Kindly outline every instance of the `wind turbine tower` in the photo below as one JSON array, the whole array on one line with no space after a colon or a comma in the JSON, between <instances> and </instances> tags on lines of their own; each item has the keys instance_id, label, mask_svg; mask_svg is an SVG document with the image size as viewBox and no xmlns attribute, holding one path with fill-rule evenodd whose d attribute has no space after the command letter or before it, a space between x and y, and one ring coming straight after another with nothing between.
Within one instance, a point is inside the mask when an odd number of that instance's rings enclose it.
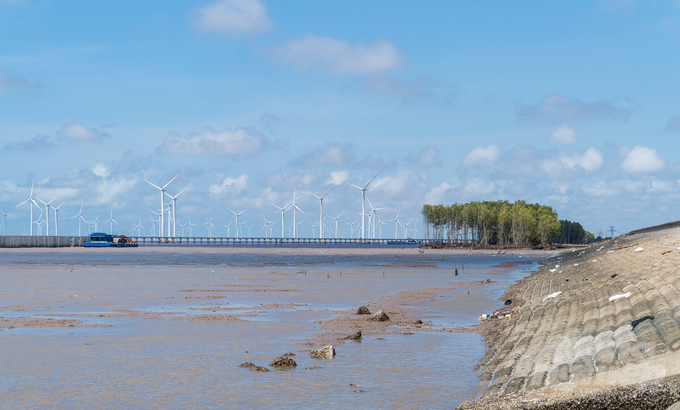
<instances>
[{"instance_id":1,"label":"wind turbine tower","mask_svg":"<svg viewBox=\"0 0 680 410\"><path fill-rule=\"evenodd\" d=\"M229 208L227 209L234 214L236 218L236 228L237 232L236 233L236 237L238 238L242 237L242 225L241 228L241 235L239 235L239 216L245 212L248 210L245 210L238 213L235 212Z\"/></svg>"},{"instance_id":2,"label":"wind turbine tower","mask_svg":"<svg viewBox=\"0 0 680 410\"><path fill-rule=\"evenodd\" d=\"M361 239L364 240L365 238L365 200L366 202L365 194L368 187L378 175L380 173L378 173L367 183L362 187L356 186L358 185L348 184L355 187L356 188L361 190L362 194L362 217L361 228L362 234Z\"/></svg>"},{"instance_id":3,"label":"wind turbine tower","mask_svg":"<svg viewBox=\"0 0 680 410\"><path fill-rule=\"evenodd\" d=\"M172 196L166 193L171 199L172 201L172 221L173 225L172 234L173 237L176 237L176 207L177 209L176 203L177 197L183 193L187 188L183 188L179 193L174 196Z\"/></svg>"},{"instance_id":4,"label":"wind turbine tower","mask_svg":"<svg viewBox=\"0 0 680 410\"><path fill-rule=\"evenodd\" d=\"M28 202L30 205L30 236L33 236L33 205L34 205L39 208L39 207L33 196L34 181L33 179L30 194L28 199L16 206L18 207Z\"/></svg>"},{"instance_id":5,"label":"wind turbine tower","mask_svg":"<svg viewBox=\"0 0 680 410\"><path fill-rule=\"evenodd\" d=\"M319 226L321 227L319 237L321 239L323 239L324 235L323 222L323 202L324 198L337 186L334 186L334 187L323 195L321 196L315 195L317 194L309 193L320 200L320 213Z\"/></svg>"},{"instance_id":6,"label":"wind turbine tower","mask_svg":"<svg viewBox=\"0 0 680 410\"><path fill-rule=\"evenodd\" d=\"M160 210L161 213L160 218L160 228L159 237L163 237L162 232L164 228L164 220L165 200L164 202L165 194L165 190L168 185L178 177L178 174L162 187L162 188L146 180L145 181L154 187L160 190L161 205Z\"/></svg>"}]
</instances>

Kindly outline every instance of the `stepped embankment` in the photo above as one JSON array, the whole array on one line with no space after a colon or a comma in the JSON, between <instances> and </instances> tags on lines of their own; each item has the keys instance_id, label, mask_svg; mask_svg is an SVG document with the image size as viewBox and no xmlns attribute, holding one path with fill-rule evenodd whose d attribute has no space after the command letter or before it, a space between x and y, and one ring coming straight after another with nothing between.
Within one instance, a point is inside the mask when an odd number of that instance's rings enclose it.
<instances>
[{"instance_id":1,"label":"stepped embankment","mask_svg":"<svg viewBox=\"0 0 680 410\"><path fill-rule=\"evenodd\" d=\"M489 389L479 401L462 404L458 409L665 409L680 400L680 226L670 224L630 233L585 249L568 251L546 260L538 270L509 289L506 295L513 298L514 314L509 318L493 318L499 328L487 353L479 364L480 378Z\"/></svg>"}]
</instances>

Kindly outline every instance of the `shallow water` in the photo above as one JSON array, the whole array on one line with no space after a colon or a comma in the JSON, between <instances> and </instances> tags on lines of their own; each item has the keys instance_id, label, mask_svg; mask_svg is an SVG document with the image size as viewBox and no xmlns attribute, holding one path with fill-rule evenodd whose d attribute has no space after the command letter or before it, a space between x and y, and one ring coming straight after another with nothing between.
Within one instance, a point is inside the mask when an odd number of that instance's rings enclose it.
<instances>
[{"instance_id":1,"label":"shallow water","mask_svg":"<svg viewBox=\"0 0 680 410\"><path fill-rule=\"evenodd\" d=\"M0 317L29 317L83 320L85 324L111 327L22 327L0 330L0 407L15 408L49 407L60 408L251 408L255 407L298 408L450 408L481 393L474 367L486 350L478 334L444 333L418 333L411 335L366 336L361 342L350 341L335 348L340 356L332 360L310 359L301 343L318 331L316 322L332 318L341 310L350 309L402 291L436 287L450 282L495 279L498 284L446 292L433 300L412 307L428 310L426 316L440 329L476 323L478 315L503 306L498 299L510 283L530 273L531 265L520 265L502 273L494 264L532 259L515 255L464 255L441 252L418 253L413 250L357 252L251 250L247 252L194 249L139 249L131 252L66 250L0 252ZM289 350L297 354L298 368L261 373L239 368L238 364L249 361L262 366ZM172 319L206 315L235 315L244 321ZM141 311L140 317L110 317L117 310ZM366 392L356 394L350 383L358 384ZM304 369L315 364L322 368L313 370ZM453 276L453 267L458 267L460 274Z\"/></svg>"}]
</instances>

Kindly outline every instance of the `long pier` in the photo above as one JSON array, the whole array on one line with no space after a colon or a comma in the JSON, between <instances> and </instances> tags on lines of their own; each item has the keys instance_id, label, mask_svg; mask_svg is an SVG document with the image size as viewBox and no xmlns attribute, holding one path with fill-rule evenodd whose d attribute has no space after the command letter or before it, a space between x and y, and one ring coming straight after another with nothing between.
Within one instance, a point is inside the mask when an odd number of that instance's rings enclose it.
<instances>
[{"instance_id":1,"label":"long pier","mask_svg":"<svg viewBox=\"0 0 680 410\"><path fill-rule=\"evenodd\" d=\"M142 246L222 246L241 247L246 246L250 247L303 246L315 247L336 246L340 247L357 246L387 247L392 246L417 246L425 244L430 241L407 239L364 239L342 238L252 238L216 237L174 237L127 236ZM64 247L80 247L89 240L88 236L0 236L0 248Z\"/></svg>"}]
</instances>

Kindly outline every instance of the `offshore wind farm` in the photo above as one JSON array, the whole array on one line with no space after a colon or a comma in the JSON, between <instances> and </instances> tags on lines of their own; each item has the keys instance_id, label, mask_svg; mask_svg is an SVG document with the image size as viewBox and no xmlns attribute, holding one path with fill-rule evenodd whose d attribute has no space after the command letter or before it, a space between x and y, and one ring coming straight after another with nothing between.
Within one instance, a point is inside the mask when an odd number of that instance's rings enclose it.
<instances>
[{"instance_id":1,"label":"offshore wind farm","mask_svg":"<svg viewBox=\"0 0 680 410\"><path fill-rule=\"evenodd\" d=\"M273 233L277 222L271 214L272 220L268 220L266 212L261 214L265 224L253 234L252 228L256 225L244 226L247 221L240 221L248 209L237 212L227 206L217 213L223 213L224 209L233 215L233 219L219 232L213 222L216 212L211 212L210 217L203 225L204 231L194 233L190 215L180 215L184 222L177 219L178 199L190 186L182 187L174 196L167 192L170 186L180 175L175 176L165 183L157 185L147 180L149 186L158 190L160 197L160 207L149 210L150 225L144 227L141 215L122 225L113 217L113 210L111 206L109 217L102 225L109 224L108 234L128 235L141 244L241 245L322 245L391 244L423 244L416 218L406 221L399 219L400 211L389 221L395 223L395 236L383 236L382 226L388 224L381 220L378 212L388 207L375 208L366 195L370 185L380 174L376 173L363 187L349 183L345 184L360 190L361 212L352 224L342 221L349 226L340 233L340 218L347 212L343 211L334 217L324 213L324 201L339 185L334 185L320 196L310 192L293 190L291 201L282 206L269 204L280 211L281 217L280 227L281 236L274 238ZM54 207L53 230L50 235L50 206L58 197L44 203L31 188L29 198L18 204L16 209L30 203L28 236L58 236L58 211L66 202ZM84 204L81 203L78 212L68 218L72 223L71 236L83 237L99 231L99 212L94 219L88 220L83 215ZM318 223L308 221L312 230L311 234L301 235L299 226L304 226L305 220L298 220L298 212L304 217L314 218L310 209L306 214L298 204L299 197L315 197L319 202ZM286 228L285 214L292 212L292 220ZM354 224L357 219L360 228L355 237ZM336 208L346 209L348 205L336 202ZM7 221L3 219L3 235L6 235ZM34 206L41 212L36 218L33 213ZM45 205L44 217L38 201ZM178 234L177 225L182 229ZM370 209L367 213L367 201ZM38 244L49 242L32 242ZM77 231L74 225L77 220Z\"/></svg>"}]
</instances>

